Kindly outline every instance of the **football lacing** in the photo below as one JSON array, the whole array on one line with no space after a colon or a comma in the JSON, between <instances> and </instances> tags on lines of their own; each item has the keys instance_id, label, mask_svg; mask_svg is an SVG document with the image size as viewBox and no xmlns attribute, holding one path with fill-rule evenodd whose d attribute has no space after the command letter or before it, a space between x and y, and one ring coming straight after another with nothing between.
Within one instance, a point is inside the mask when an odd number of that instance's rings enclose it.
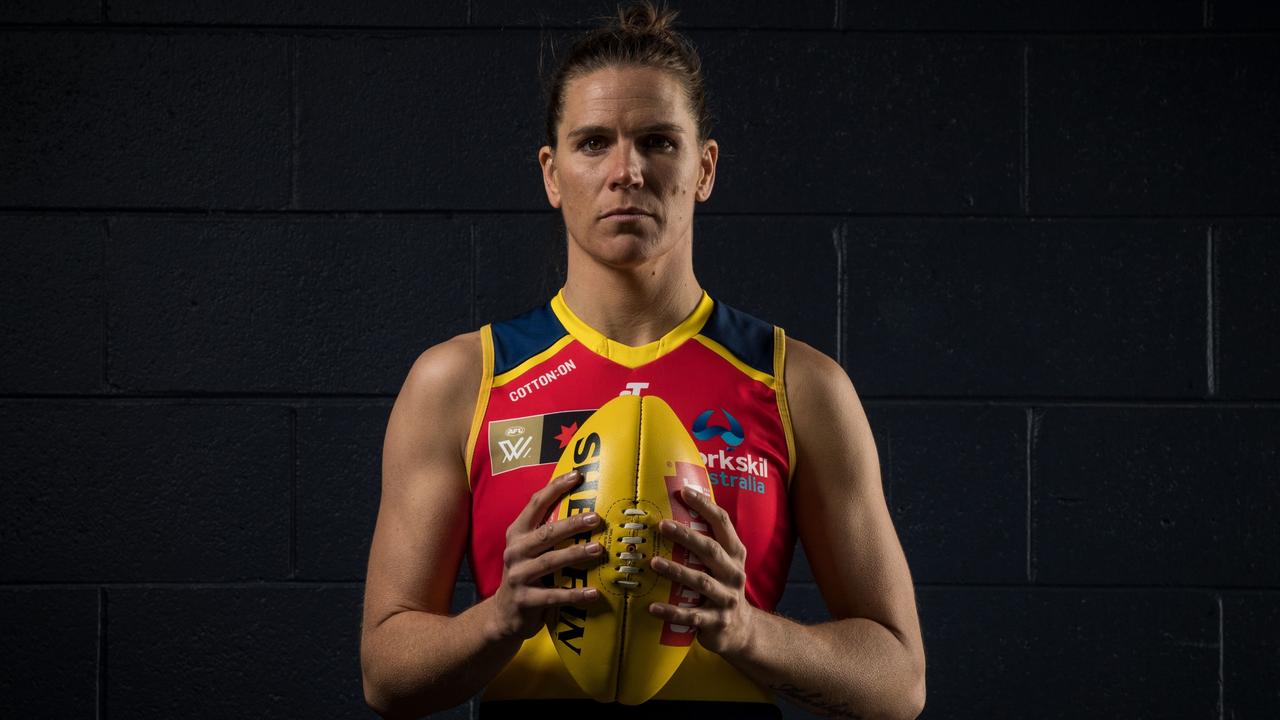
<instances>
[{"instance_id":1,"label":"football lacing","mask_svg":"<svg viewBox=\"0 0 1280 720\"><path fill-rule=\"evenodd\" d=\"M640 581L626 578L638 576L644 572L643 566L636 564L644 558L644 554L636 551L636 546L647 542L646 537L634 534L620 536L617 541L626 546L624 550L617 552L616 556L624 562L615 568L617 572L622 573L625 577L615 579L614 584L627 588L633 589L639 587ZM639 522L623 522L621 526L623 530L642 531L647 529L647 524ZM623 513L626 518L635 518L648 515L646 511L636 508L624 508Z\"/></svg>"}]
</instances>

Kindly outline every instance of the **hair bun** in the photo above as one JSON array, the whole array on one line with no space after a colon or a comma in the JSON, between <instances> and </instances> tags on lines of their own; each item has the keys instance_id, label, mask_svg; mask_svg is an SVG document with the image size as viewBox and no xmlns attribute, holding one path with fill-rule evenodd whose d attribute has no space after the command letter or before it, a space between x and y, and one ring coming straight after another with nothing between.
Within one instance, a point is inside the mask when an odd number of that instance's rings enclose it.
<instances>
[{"instance_id":1,"label":"hair bun","mask_svg":"<svg viewBox=\"0 0 1280 720\"><path fill-rule=\"evenodd\" d=\"M712 117L707 105L705 81L699 56L691 42L671 25L679 12L665 5L655 6L654 0L632 0L612 14L594 17L596 27L577 37L544 86L546 101L545 129L546 145L553 150L557 147L558 133L563 116L567 83L574 79L603 68L618 66L640 66L666 71L681 83L690 113L697 126L697 143L704 143L711 137ZM539 52L539 70L541 75L543 55Z\"/></svg>"},{"instance_id":2,"label":"hair bun","mask_svg":"<svg viewBox=\"0 0 1280 720\"><path fill-rule=\"evenodd\" d=\"M620 9L616 19L616 26L620 31L650 34L666 35L672 32L671 25L680 12L664 6L656 7L648 0L642 0L630 4Z\"/></svg>"}]
</instances>

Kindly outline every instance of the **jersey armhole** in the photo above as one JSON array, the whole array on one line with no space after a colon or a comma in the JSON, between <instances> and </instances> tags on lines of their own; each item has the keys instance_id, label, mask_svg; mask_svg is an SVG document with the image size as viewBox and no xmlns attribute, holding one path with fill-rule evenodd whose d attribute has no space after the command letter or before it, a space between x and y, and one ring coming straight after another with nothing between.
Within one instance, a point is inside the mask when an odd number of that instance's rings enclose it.
<instances>
[{"instance_id":1,"label":"jersey armhole","mask_svg":"<svg viewBox=\"0 0 1280 720\"><path fill-rule=\"evenodd\" d=\"M784 371L785 367L785 332L781 326L774 326L774 375L776 382L775 395L787 446L788 462L788 470L786 478L786 486L789 490L796 463L796 452L791 419L787 399Z\"/></svg>"},{"instance_id":2,"label":"jersey armhole","mask_svg":"<svg viewBox=\"0 0 1280 720\"><path fill-rule=\"evenodd\" d=\"M487 410L487 403L492 389L494 374L494 351L491 324L484 324L480 330L480 334L482 353L482 377L479 388L467 441L465 463L466 468L468 489L472 491L472 461L482 422Z\"/></svg>"}]
</instances>

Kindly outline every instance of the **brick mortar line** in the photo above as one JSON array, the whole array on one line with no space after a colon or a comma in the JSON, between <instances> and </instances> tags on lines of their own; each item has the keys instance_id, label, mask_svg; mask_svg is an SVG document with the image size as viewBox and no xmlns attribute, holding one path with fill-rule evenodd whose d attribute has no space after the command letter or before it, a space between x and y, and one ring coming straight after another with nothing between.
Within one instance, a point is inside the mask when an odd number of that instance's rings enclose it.
<instances>
[{"instance_id":1,"label":"brick mortar line","mask_svg":"<svg viewBox=\"0 0 1280 720\"><path fill-rule=\"evenodd\" d=\"M297 503L300 455L298 448L298 407L290 406L290 535L289 572L289 579L293 580L297 579L298 533L298 514Z\"/></svg>"},{"instance_id":2,"label":"brick mortar line","mask_svg":"<svg viewBox=\"0 0 1280 720\"><path fill-rule=\"evenodd\" d=\"M468 222L468 227L471 259L470 266L470 323L469 330L476 330L477 328L477 272L478 256L475 226L474 222Z\"/></svg>"},{"instance_id":3,"label":"brick mortar line","mask_svg":"<svg viewBox=\"0 0 1280 720\"><path fill-rule=\"evenodd\" d=\"M1218 691L1218 720L1224 720L1225 706L1225 676L1224 672L1225 660L1225 641L1223 596L1221 592L1215 595L1218 612Z\"/></svg>"},{"instance_id":4,"label":"brick mortar line","mask_svg":"<svg viewBox=\"0 0 1280 720\"><path fill-rule=\"evenodd\" d=\"M956 408L1025 407L1028 402L1035 402L1037 407L1111 409L1240 409L1273 410L1280 409L1280 399L1154 399L1132 398L1110 399L1053 398L1037 397L986 399L981 397L931 398L880 396L859 393L864 405ZM286 395L246 395L224 394L184 395L32 395L0 394L0 403L85 403L122 406L194 405L252 405L289 407L325 406L387 406L397 398L395 393L382 394Z\"/></svg>"},{"instance_id":5,"label":"brick mortar line","mask_svg":"<svg viewBox=\"0 0 1280 720\"><path fill-rule=\"evenodd\" d=\"M101 304L102 338L102 389L104 393L109 393L111 388L110 378L109 351L110 336L109 331L109 294L108 271L108 256L111 237L111 218L106 216L103 220L103 234L101 239L100 266L99 272L101 296L99 300Z\"/></svg>"},{"instance_id":6,"label":"brick mortar line","mask_svg":"<svg viewBox=\"0 0 1280 720\"><path fill-rule=\"evenodd\" d=\"M583 28L579 25L369 25L187 23L40 23L0 22L0 31L60 32L65 31L171 34L211 34L314 33L322 35L350 35L342 39L390 39L462 31L486 32L495 34L556 32L579 33ZM1280 29L1236 30L1208 29L1201 27L1182 30L1126 29L1053 30L1019 29L1006 30L893 28L889 29L848 27L836 29L821 26L805 27L739 26L684 26L679 30L700 34L801 34L894 37L942 37L964 39L1015 39L1023 37L1037 37L1063 41L1114 38L1135 40L1158 39L1196 39L1273 38L1280 34Z\"/></svg>"},{"instance_id":7,"label":"brick mortar line","mask_svg":"<svg viewBox=\"0 0 1280 720\"><path fill-rule=\"evenodd\" d=\"M207 220L211 222L225 222L231 220L330 220L335 221L376 220L391 216L451 217L496 216L537 216L556 217L555 211L498 208L478 210L442 208L388 209L256 210L216 208L136 207L105 207L99 208L14 206L0 209L0 217L59 216L132 216L140 219ZM1207 222L1272 223L1280 220L1280 214L1199 214L1195 215L1119 214L1114 215L990 214L908 213L830 211L826 212L790 211L765 212L751 211L697 211L697 218L741 218L837 218L861 222L948 222L1043 223L1152 223L1196 225Z\"/></svg>"},{"instance_id":8,"label":"brick mortar line","mask_svg":"<svg viewBox=\"0 0 1280 720\"><path fill-rule=\"evenodd\" d=\"M95 676L95 697L96 701L95 716L98 720L106 720L106 701L107 641L106 635L107 625L107 591L105 587L98 587L98 633L97 666Z\"/></svg>"},{"instance_id":9,"label":"brick mortar line","mask_svg":"<svg viewBox=\"0 0 1280 720\"><path fill-rule=\"evenodd\" d=\"M1034 499L1035 455L1038 438L1043 418L1042 409L1036 406L1032 406L1027 409L1026 419L1027 423L1026 475L1027 499L1026 513L1027 529L1027 579L1029 583L1036 584L1036 573L1034 535L1034 520L1033 503Z\"/></svg>"},{"instance_id":10,"label":"brick mortar line","mask_svg":"<svg viewBox=\"0 0 1280 720\"><path fill-rule=\"evenodd\" d=\"M846 225L842 223L832 231L833 248L836 255L836 290L835 308L836 328L835 347L837 363L843 366L847 357L845 345L846 299L847 289L845 259L847 250L846 231Z\"/></svg>"},{"instance_id":11,"label":"brick mortar line","mask_svg":"<svg viewBox=\"0 0 1280 720\"><path fill-rule=\"evenodd\" d=\"M1022 164L1021 191L1021 202L1023 214L1030 217L1029 188L1030 173L1029 162L1029 51L1030 42L1025 39L1022 44L1022 107L1021 160Z\"/></svg>"},{"instance_id":12,"label":"brick mortar line","mask_svg":"<svg viewBox=\"0 0 1280 720\"><path fill-rule=\"evenodd\" d=\"M292 580L282 579L256 582L239 581L217 582L206 581L126 582L16 583L0 583L0 591L97 590L107 599L110 590L169 590L290 589L310 590L323 589L361 589L365 584L365 580ZM1225 597L1280 597L1280 586L1169 585L1165 584L1140 585L1042 584L1007 584L978 582L968 583L946 582L916 582L914 587L928 589L994 590L1075 591L1082 590L1112 592L1211 593ZM790 580L785 585L800 588L817 588L815 580ZM474 581L459 580L458 584L474 590Z\"/></svg>"},{"instance_id":13,"label":"brick mortar line","mask_svg":"<svg viewBox=\"0 0 1280 720\"><path fill-rule=\"evenodd\" d=\"M295 209L299 207L298 199L299 149L300 141L299 132L298 87L297 67L299 50L296 36L290 36L288 42L288 59L290 94L291 99L290 106L290 183L288 209Z\"/></svg>"},{"instance_id":14,"label":"brick mortar line","mask_svg":"<svg viewBox=\"0 0 1280 720\"><path fill-rule=\"evenodd\" d=\"M1211 224L1206 231L1206 327L1206 355L1208 394L1210 398L1217 397L1218 389L1217 315L1218 309L1217 296L1218 290L1215 276L1217 272L1215 257L1216 248L1214 228Z\"/></svg>"}]
</instances>

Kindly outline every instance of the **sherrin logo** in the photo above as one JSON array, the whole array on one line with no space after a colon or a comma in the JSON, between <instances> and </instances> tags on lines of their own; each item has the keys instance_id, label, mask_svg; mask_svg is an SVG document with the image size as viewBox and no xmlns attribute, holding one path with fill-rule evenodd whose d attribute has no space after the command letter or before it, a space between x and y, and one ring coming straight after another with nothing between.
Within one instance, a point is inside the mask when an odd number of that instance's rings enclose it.
<instances>
[{"instance_id":1,"label":"sherrin logo","mask_svg":"<svg viewBox=\"0 0 1280 720\"><path fill-rule=\"evenodd\" d=\"M573 448L574 469L585 479L568 496L568 516L595 511L599 488L600 457L602 449L602 441L599 434L593 432L578 441ZM576 654L581 655L587 624L587 608L565 605L560 607L559 622L555 632L555 640ZM588 586L589 568L567 566L561 569L565 582L561 587L565 589L574 589ZM589 529L574 536L574 543L584 543L589 541L593 531ZM550 586L554 584L553 576L549 575L543 578L543 585Z\"/></svg>"}]
</instances>

